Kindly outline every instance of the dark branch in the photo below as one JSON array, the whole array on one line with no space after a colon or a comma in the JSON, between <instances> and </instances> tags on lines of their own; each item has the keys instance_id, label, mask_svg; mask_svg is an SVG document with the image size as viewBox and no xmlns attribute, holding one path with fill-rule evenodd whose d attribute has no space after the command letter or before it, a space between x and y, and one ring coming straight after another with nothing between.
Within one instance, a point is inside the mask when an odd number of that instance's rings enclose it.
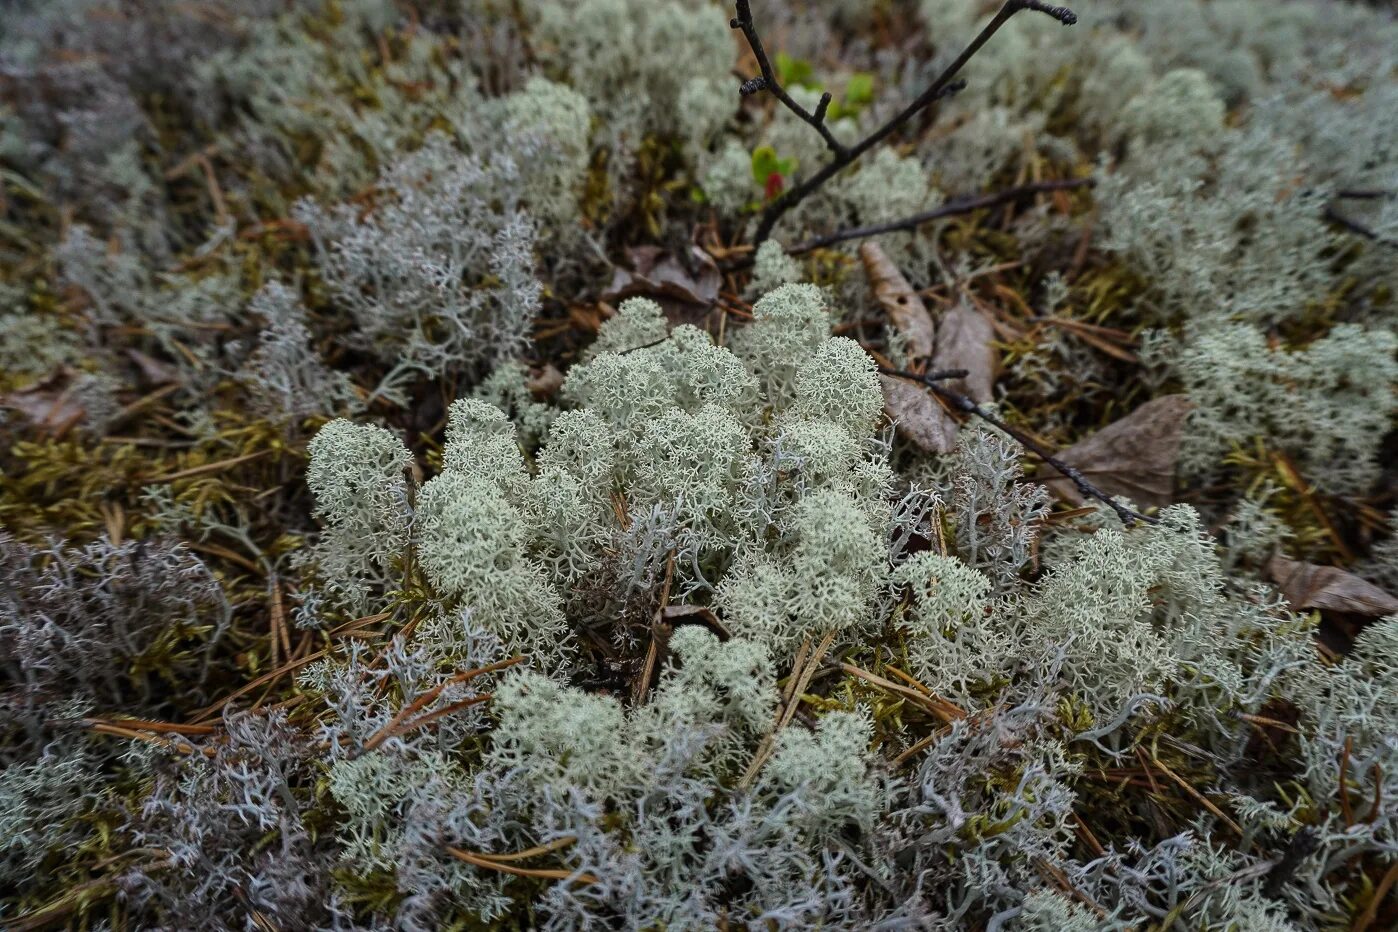
<instances>
[{"instance_id":1,"label":"dark branch","mask_svg":"<svg viewBox=\"0 0 1398 932\"><path fill-rule=\"evenodd\" d=\"M741 30L759 65L761 76L744 82L740 88L740 93L745 96L764 89L770 90L784 106L818 131L837 159L845 154L846 150L824 122L831 97L829 93L824 93L815 113L811 113L795 101L782 86L761 41L752 20L749 0L736 0L736 16L730 20L730 27Z\"/></svg>"},{"instance_id":2,"label":"dark branch","mask_svg":"<svg viewBox=\"0 0 1398 932\"><path fill-rule=\"evenodd\" d=\"M1023 8L1043 13L1052 17L1064 25L1071 26L1077 23L1077 15L1070 9L1063 6L1053 6L1040 3L1035 0L1027 0L1022 4Z\"/></svg>"},{"instance_id":3,"label":"dark branch","mask_svg":"<svg viewBox=\"0 0 1398 932\"><path fill-rule=\"evenodd\" d=\"M760 244L768 238L779 219L830 179L934 102L963 85L955 81L956 75L990 38L1014 15L1024 10L1043 13L1068 26L1077 22L1076 14L1064 7L1047 5L1034 0L1007 0L994 17L954 60L932 82L919 97L856 144L847 147L836 141L824 122L823 108L818 118L801 107L780 87L752 20L749 0L736 0L737 15L729 24L734 28L740 29L757 59L767 86L785 106L819 131L835 155L811 177L786 191L765 207L754 238L754 244Z\"/></svg>"},{"instance_id":4,"label":"dark branch","mask_svg":"<svg viewBox=\"0 0 1398 932\"><path fill-rule=\"evenodd\" d=\"M791 254L799 254L845 241L913 229L924 224L948 217L962 215L1012 202L1035 194L1094 186L1095 180L1087 178L1039 182L1008 189L982 196L955 198L934 209L894 221L843 230L802 242L787 251Z\"/></svg>"},{"instance_id":5,"label":"dark branch","mask_svg":"<svg viewBox=\"0 0 1398 932\"><path fill-rule=\"evenodd\" d=\"M1398 241L1388 239L1381 236L1370 228L1339 213L1333 205L1327 207L1324 213L1324 218L1351 233L1381 245L1393 247L1398 247Z\"/></svg>"},{"instance_id":6,"label":"dark branch","mask_svg":"<svg viewBox=\"0 0 1398 932\"><path fill-rule=\"evenodd\" d=\"M1353 200L1372 200L1389 198L1398 196L1398 192L1382 189L1343 189L1335 192L1335 196L1340 199Z\"/></svg>"},{"instance_id":7,"label":"dark branch","mask_svg":"<svg viewBox=\"0 0 1398 932\"><path fill-rule=\"evenodd\" d=\"M975 403L970 397L936 383L949 376L941 372L925 374L879 367L880 374L919 382L957 411L980 418L1013 438L1036 456L1074 484L1084 496L1100 501L1110 507L1127 527L1138 521L1150 524L1159 524L1159 519L1141 514L1125 507L1088 481L1077 469L1053 456L1046 448L1031 437Z\"/></svg>"}]
</instances>

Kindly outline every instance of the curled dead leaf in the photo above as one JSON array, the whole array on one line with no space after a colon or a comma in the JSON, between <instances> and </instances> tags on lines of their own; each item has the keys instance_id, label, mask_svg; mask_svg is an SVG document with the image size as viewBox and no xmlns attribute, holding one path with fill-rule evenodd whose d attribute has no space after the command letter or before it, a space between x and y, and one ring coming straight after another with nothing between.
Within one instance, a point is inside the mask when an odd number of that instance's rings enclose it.
<instances>
[{"instance_id":1,"label":"curled dead leaf","mask_svg":"<svg viewBox=\"0 0 1398 932\"><path fill-rule=\"evenodd\" d=\"M65 367L39 382L25 388L0 396L0 407L10 408L21 413L37 430L59 438L83 419L86 413L74 390L77 378L73 371Z\"/></svg>"},{"instance_id":2,"label":"curled dead leaf","mask_svg":"<svg viewBox=\"0 0 1398 932\"><path fill-rule=\"evenodd\" d=\"M1310 609L1359 615L1374 618L1398 613L1398 598L1356 575L1336 567L1296 561L1277 554L1266 564L1267 575L1296 610Z\"/></svg>"},{"instance_id":3,"label":"curled dead leaf","mask_svg":"<svg viewBox=\"0 0 1398 932\"><path fill-rule=\"evenodd\" d=\"M885 412L896 424L898 432L916 447L926 452L949 453L954 449L958 426L956 420L923 386L905 379L888 376L881 376L885 402Z\"/></svg>"},{"instance_id":4,"label":"curled dead leaf","mask_svg":"<svg viewBox=\"0 0 1398 932\"><path fill-rule=\"evenodd\" d=\"M1058 454L1057 458L1080 471L1087 480L1110 496L1125 496L1141 507L1163 507L1173 500L1174 479L1184 422L1194 406L1184 394L1161 396L1142 405L1130 414L1108 425L1079 443ZM1070 481L1062 477L1046 478L1043 484L1063 500L1076 506L1087 500Z\"/></svg>"},{"instance_id":5,"label":"curled dead leaf","mask_svg":"<svg viewBox=\"0 0 1398 932\"><path fill-rule=\"evenodd\" d=\"M870 241L860 246L859 252L868 278L876 298L887 314L892 328L904 336L910 357L916 361L932 356L935 344L935 329L932 318L922 300L898 268L877 243Z\"/></svg>"},{"instance_id":6,"label":"curled dead leaf","mask_svg":"<svg viewBox=\"0 0 1398 932\"><path fill-rule=\"evenodd\" d=\"M691 314L696 310L705 311L717 301L723 276L711 256L698 246L691 246L686 260L656 246L639 246L626 251L632 266L630 270L616 266L610 285L600 299L614 304L630 297L648 297L670 310L674 310L676 305L690 305L682 310Z\"/></svg>"},{"instance_id":7,"label":"curled dead leaf","mask_svg":"<svg viewBox=\"0 0 1398 932\"><path fill-rule=\"evenodd\" d=\"M931 365L932 370L967 370L966 377L945 383L948 387L969 397L979 405L993 400L993 386L998 369L998 356L992 345L994 329L990 321L983 313L965 304L959 304L945 313L938 323L936 346Z\"/></svg>"},{"instance_id":8,"label":"curled dead leaf","mask_svg":"<svg viewBox=\"0 0 1398 932\"><path fill-rule=\"evenodd\" d=\"M935 329L936 343L929 370L966 370L965 378L945 381L946 387L969 397L978 404L991 401L998 360L993 346L994 330L988 318L976 309L963 305L947 311ZM953 451L959 427L958 421L925 387L905 379L883 376L885 413L897 424L901 435L924 451L944 454Z\"/></svg>"},{"instance_id":9,"label":"curled dead leaf","mask_svg":"<svg viewBox=\"0 0 1398 932\"><path fill-rule=\"evenodd\" d=\"M564 377L561 371L550 363L538 368L532 369L526 381L526 387L535 398L542 399L554 396L563 385Z\"/></svg>"}]
</instances>

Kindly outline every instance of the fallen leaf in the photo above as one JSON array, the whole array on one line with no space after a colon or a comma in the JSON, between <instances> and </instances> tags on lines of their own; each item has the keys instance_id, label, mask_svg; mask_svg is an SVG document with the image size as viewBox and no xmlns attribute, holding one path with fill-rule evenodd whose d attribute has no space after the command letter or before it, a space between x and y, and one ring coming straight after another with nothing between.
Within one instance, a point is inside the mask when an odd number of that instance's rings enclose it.
<instances>
[{"instance_id":1,"label":"fallen leaf","mask_svg":"<svg viewBox=\"0 0 1398 932\"><path fill-rule=\"evenodd\" d=\"M1347 613L1371 617L1382 617L1398 613L1398 598L1358 576L1333 566L1325 566L1293 560L1277 554L1267 564L1267 574L1294 608L1298 610L1311 609Z\"/></svg>"},{"instance_id":2,"label":"fallen leaf","mask_svg":"<svg viewBox=\"0 0 1398 932\"><path fill-rule=\"evenodd\" d=\"M74 376L70 369L64 368L57 371L42 381L28 387L0 396L0 407L6 407L16 410L40 430L56 437L62 436L83 418L86 412L73 392Z\"/></svg>"},{"instance_id":3,"label":"fallen leaf","mask_svg":"<svg viewBox=\"0 0 1398 932\"><path fill-rule=\"evenodd\" d=\"M959 304L946 312L938 322L936 348L932 359L931 370L965 369L969 374L963 379L949 380L944 383L948 388L966 395L979 405L993 400L993 386L998 368L998 357L991 344L994 336L993 326L983 313L964 304Z\"/></svg>"},{"instance_id":4,"label":"fallen leaf","mask_svg":"<svg viewBox=\"0 0 1398 932\"><path fill-rule=\"evenodd\" d=\"M1125 496L1141 507L1161 507L1173 501L1174 479L1184 421L1193 407L1186 394L1157 397L1056 456L1059 460L1078 469L1088 481L1110 496ZM1087 500L1069 480L1059 477L1044 480L1044 485L1069 504L1080 505Z\"/></svg>"},{"instance_id":5,"label":"fallen leaf","mask_svg":"<svg viewBox=\"0 0 1398 932\"><path fill-rule=\"evenodd\" d=\"M859 252L875 296L887 314L892 327L904 336L911 359L920 360L932 356L935 344L935 330L933 321L924 303L895 264L876 242L869 241L860 246Z\"/></svg>"},{"instance_id":6,"label":"fallen leaf","mask_svg":"<svg viewBox=\"0 0 1398 932\"><path fill-rule=\"evenodd\" d=\"M612 281L600 299L614 304L629 297L649 297L665 305L667 301L700 306L705 311L716 302L722 282L722 275L712 257L698 246L691 246L688 267L674 254L654 246L641 246L626 250L632 266L630 270L619 267L615 268Z\"/></svg>"},{"instance_id":7,"label":"fallen leaf","mask_svg":"<svg viewBox=\"0 0 1398 932\"><path fill-rule=\"evenodd\" d=\"M564 376L558 368L550 363L540 368L531 370L526 382L526 387L534 397L539 399L553 397L562 386L564 381Z\"/></svg>"},{"instance_id":8,"label":"fallen leaf","mask_svg":"<svg viewBox=\"0 0 1398 932\"><path fill-rule=\"evenodd\" d=\"M915 446L926 452L949 453L954 449L958 426L957 422L923 385L899 377L881 376L885 402L885 413L895 422L898 432Z\"/></svg>"},{"instance_id":9,"label":"fallen leaf","mask_svg":"<svg viewBox=\"0 0 1398 932\"><path fill-rule=\"evenodd\" d=\"M937 339L928 370L964 369L968 373L965 378L945 381L939 384L969 397L978 404L991 400L998 361L991 343L994 333L990 320L972 307L956 306L944 314L934 330ZM885 376L881 379L884 388L885 412L897 425L901 435L924 451L944 454L953 451L959 427L958 421L925 387L905 379Z\"/></svg>"},{"instance_id":10,"label":"fallen leaf","mask_svg":"<svg viewBox=\"0 0 1398 932\"><path fill-rule=\"evenodd\" d=\"M145 382L153 387L176 381L178 377L178 371L173 367L138 350L128 348L127 355L136 366Z\"/></svg>"}]
</instances>

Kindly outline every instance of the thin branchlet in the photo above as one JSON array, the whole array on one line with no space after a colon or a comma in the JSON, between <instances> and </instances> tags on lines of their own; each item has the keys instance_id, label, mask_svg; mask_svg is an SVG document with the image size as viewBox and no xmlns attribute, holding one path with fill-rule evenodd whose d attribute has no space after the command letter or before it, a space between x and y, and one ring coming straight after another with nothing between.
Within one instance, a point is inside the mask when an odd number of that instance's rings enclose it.
<instances>
[{"instance_id":1,"label":"thin branchlet","mask_svg":"<svg viewBox=\"0 0 1398 932\"><path fill-rule=\"evenodd\" d=\"M764 84L784 106L818 131L834 154L813 176L790 188L765 207L753 241L758 245L767 239L780 218L866 152L888 137L931 104L965 86L956 76L965 65L1004 24L1017 13L1027 10L1043 13L1066 25L1073 25L1078 19L1067 7L1045 5L1034 0L1007 0L993 18L953 61L941 72L915 100L853 145L845 146L834 137L824 119L828 103L823 102L813 114L794 101L780 85L752 18L749 0L736 0L736 14L729 26L742 32L761 69Z\"/></svg>"},{"instance_id":2,"label":"thin branchlet","mask_svg":"<svg viewBox=\"0 0 1398 932\"><path fill-rule=\"evenodd\" d=\"M740 93L745 97L767 88L787 108L819 132L829 148L839 158L846 152L845 148L833 134L825 122L826 115L831 98L829 93L824 94L814 114L807 110L794 100L782 86L767 54L752 19L749 0L736 0L736 16L730 20L730 26L741 31L753 52L762 74L746 81L740 86Z\"/></svg>"},{"instance_id":3,"label":"thin branchlet","mask_svg":"<svg viewBox=\"0 0 1398 932\"><path fill-rule=\"evenodd\" d=\"M980 418L1013 438L1075 485L1083 495L1102 502L1111 508L1127 527L1138 521L1149 524L1158 524L1159 520L1127 508L1095 486L1075 468L1054 456L1048 449L1030 436L979 405L970 397L938 383L959 376L953 373L965 374L963 370L952 370L925 374L883 367L879 367L880 374L911 380L920 383L959 412Z\"/></svg>"},{"instance_id":4,"label":"thin branchlet","mask_svg":"<svg viewBox=\"0 0 1398 932\"><path fill-rule=\"evenodd\" d=\"M1350 233L1371 241L1377 244L1393 247L1398 247L1398 241L1385 238L1369 227L1342 214L1332 205L1325 208L1324 215L1325 219Z\"/></svg>"},{"instance_id":5,"label":"thin branchlet","mask_svg":"<svg viewBox=\"0 0 1398 932\"><path fill-rule=\"evenodd\" d=\"M958 197L947 201L934 209L889 222L845 229L799 243L788 250L789 254L800 254L846 241L913 229L934 221L1003 205L1035 194L1094 186L1095 181L1089 177L1046 181L1023 185L986 195Z\"/></svg>"}]
</instances>

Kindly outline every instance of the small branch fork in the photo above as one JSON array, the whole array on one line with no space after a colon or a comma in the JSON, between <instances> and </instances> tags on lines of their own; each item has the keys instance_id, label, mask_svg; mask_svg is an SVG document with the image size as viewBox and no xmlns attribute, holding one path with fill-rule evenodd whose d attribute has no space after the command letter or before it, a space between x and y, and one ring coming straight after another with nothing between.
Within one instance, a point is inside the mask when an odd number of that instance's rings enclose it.
<instances>
[{"instance_id":1,"label":"small branch fork","mask_svg":"<svg viewBox=\"0 0 1398 932\"><path fill-rule=\"evenodd\" d=\"M749 0L736 0L736 16L730 20L730 27L741 30L759 65L761 75L744 82L740 87L740 93L744 96L749 96L765 89L770 91L784 106L818 131L837 159L847 155L848 150L832 133L824 120L833 96L828 92L823 93L814 113L808 111L793 99L781 85L752 20Z\"/></svg>"},{"instance_id":2,"label":"small branch fork","mask_svg":"<svg viewBox=\"0 0 1398 932\"><path fill-rule=\"evenodd\" d=\"M732 28L741 30L759 65L761 76L743 83L740 91L745 95L768 89L790 110L820 133L834 156L812 176L781 194L764 209L754 240L755 245L767 240L779 219L834 176L934 102L963 88L966 82L956 80L956 75L990 38L1014 15L1025 10L1043 13L1066 25L1077 23L1077 15L1065 7L1048 5L1035 0L1007 0L994 17L954 60L928 86L916 99L857 143L846 147L834 137L824 121L831 97L827 92L813 114L798 105L781 86L764 48L752 18L749 0L736 0L736 16L729 22Z\"/></svg>"},{"instance_id":3,"label":"small branch fork","mask_svg":"<svg viewBox=\"0 0 1398 932\"><path fill-rule=\"evenodd\" d=\"M938 383L946 380L965 377L967 370L949 370L926 373L918 373L879 366L879 372L883 375L907 379L923 385L957 411L980 418L1010 436L1074 484L1084 496L1100 501L1112 509L1126 526L1130 527L1138 521L1149 524L1159 524L1159 519L1142 514L1125 507L1092 484L1075 468L1052 455L1047 448L1022 431L1010 425L996 415L977 405L972 398Z\"/></svg>"}]
</instances>

